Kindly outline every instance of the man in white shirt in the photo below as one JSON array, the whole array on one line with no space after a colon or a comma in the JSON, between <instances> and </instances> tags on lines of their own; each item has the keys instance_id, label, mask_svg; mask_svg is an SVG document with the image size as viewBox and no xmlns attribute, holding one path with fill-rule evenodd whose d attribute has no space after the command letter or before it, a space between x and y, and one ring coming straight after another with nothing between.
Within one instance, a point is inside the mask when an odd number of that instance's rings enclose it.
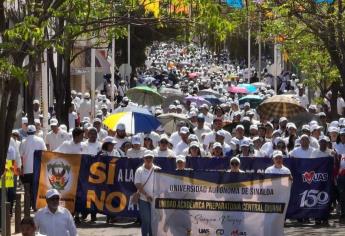
<instances>
[{"instance_id":1,"label":"man in white shirt","mask_svg":"<svg viewBox=\"0 0 345 236\"><path fill-rule=\"evenodd\" d=\"M203 104L202 106L201 104L199 111L200 109L200 112L204 115L205 119L205 122L209 124L212 124L214 118L213 113L212 115L209 111L209 106L207 104Z\"/></svg>"},{"instance_id":2,"label":"man in white shirt","mask_svg":"<svg viewBox=\"0 0 345 236\"><path fill-rule=\"evenodd\" d=\"M81 143L83 140L84 130L78 127L72 130L72 140L63 142L55 151L56 152L64 153L69 154L81 154L83 150L82 144Z\"/></svg>"},{"instance_id":3,"label":"man in white shirt","mask_svg":"<svg viewBox=\"0 0 345 236\"><path fill-rule=\"evenodd\" d=\"M126 129L124 124L123 123L119 123L116 128L116 134L114 138L114 139L116 143L116 149L120 149L120 148L124 142L129 141L129 140L126 136Z\"/></svg>"},{"instance_id":4,"label":"man in white shirt","mask_svg":"<svg viewBox=\"0 0 345 236\"><path fill-rule=\"evenodd\" d=\"M299 101L302 107L303 106L305 108L307 108L309 104L309 102L308 97L304 94L305 90L304 87L299 87L298 90L298 95L295 96Z\"/></svg>"},{"instance_id":5,"label":"man in white shirt","mask_svg":"<svg viewBox=\"0 0 345 236\"><path fill-rule=\"evenodd\" d=\"M128 158L141 158L143 157L146 150L146 148L142 147L141 146L141 140L140 136L137 135L132 137L132 148L131 148L126 152Z\"/></svg>"},{"instance_id":6,"label":"man in white shirt","mask_svg":"<svg viewBox=\"0 0 345 236\"><path fill-rule=\"evenodd\" d=\"M170 149L168 147L169 142L169 138L164 134L163 134L160 139L159 142L159 146L153 151L154 155L154 157L167 157L169 158L174 157L176 156L174 152Z\"/></svg>"},{"instance_id":7,"label":"man in white shirt","mask_svg":"<svg viewBox=\"0 0 345 236\"><path fill-rule=\"evenodd\" d=\"M179 133L179 132L181 128L182 127L186 126L186 123L183 121L179 121L176 126L176 130L175 132L171 134L170 139L171 144L172 142L173 147L176 147L179 142L181 141L181 137Z\"/></svg>"},{"instance_id":8,"label":"man in white shirt","mask_svg":"<svg viewBox=\"0 0 345 236\"><path fill-rule=\"evenodd\" d=\"M173 150L176 155L182 155L184 150L189 147L188 143L189 129L185 126L183 127L181 127L179 134L180 134L181 140L174 148Z\"/></svg>"},{"instance_id":9,"label":"man in white shirt","mask_svg":"<svg viewBox=\"0 0 345 236\"><path fill-rule=\"evenodd\" d=\"M215 136L217 131L219 130L223 130L225 137L224 143L230 144L232 136L231 135L228 131L222 129L223 124L221 118L215 118L213 122L213 130L204 136L203 147L205 151L208 151L209 149L210 144L215 142Z\"/></svg>"},{"instance_id":10,"label":"man in white shirt","mask_svg":"<svg viewBox=\"0 0 345 236\"><path fill-rule=\"evenodd\" d=\"M85 92L84 97L80 104L78 112L79 112L79 115L82 120L85 117L90 117L91 113L91 107L90 94Z\"/></svg>"},{"instance_id":11,"label":"man in white shirt","mask_svg":"<svg viewBox=\"0 0 345 236\"><path fill-rule=\"evenodd\" d=\"M281 151L277 150L273 152L273 159L274 165L270 166L271 167L266 168L265 173L268 174L286 174L291 175L291 171L286 167L283 164L283 154Z\"/></svg>"},{"instance_id":12,"label":"man in white shirt","mask_svg":"<svg viewBox=\"0 0 345 236\"><path fill-rule=\"evenodd\" d=\"M34 159L34 152L37 150L46 150L46 146L43 139L35 135L36 129L34 125L29 125L27 131L28 137L23 140L19 148L19 151L22 158L22 173L23 175L21 179L23 184L24 184L25 191L30 197L31 202L31 206L34 207L35 206L34 202L33 195L31 194L33 190L32 188L33 184L33 175L34 169L33 171Z\"/></svg>"},{"instance_id":13,"label":"man in white shirt","mask_svg":"<svg viewBox=\"0 0 345 236\"><path fill-rule=\"evenodd\" d=\"M61 129L58 124L58 120L54 118L53 117L50 121L50 124L51 130L46 136L45 140L47 148L47 150L51 150L50 151L57 149L63 142L68 140L69 138L69 134Z\"/></svg>"},{"instance_id":14,"label":"man in white shirt","mask_svg":"<svg viewBox=\"0 0 345 236\"><path fill-rule=\"evenodd\" d=\"M304 134L300 137L300 147L297 147L295 148L290 152L289 156L295 158L310 158L312 157L312 153L315 149L309 146L310 144L310 140L308 135Z\"/></svg>"},{"instance_id":15,"label":"man in white shirt","mask_svg":"<svg viewBox=\"0 0 345 236\"><path fill-rule=\"evenodd\" d=\"M339 94L337 100L337 112L339 116L343 116L344 114L345 102L343 98L342 99L341 94Z\"/></svg>"},{"instance_id":16,"label":"man in white shirt","mask_svg":"<svg viewBox=\"0 0 345 236\"><path fill-rule=\"evenodd\" d=\"M82 142L82 146L83 150L82 153L84 154L93 155L97 155L101 150L101 144L97 139L97 131L95 127L89 127L87 132L88 140L84 142Z\"/></svg>"},{"instance_id":17,"label":"man in white shirt","mask_svg":"<svg viewBox=\"0 0 345 236\"><path fill-rule=\"evenodd\" d=\"M198 138L201 143L203 143L204 137L207 133L211 132L211 129L205 125L205 118L203 114L199 114L197 117L197 127L194 128L194 133Z\"/></svg>"},{"instance_id":18,"label":"man in white shirt","mask_svg":"<svg viewBox=\"0 0 345 236\"><path fill-rule=\"evenodd\" d=\"M69 109L68 118L68 124L69 130L73 130L74 129L76 125L76 120L78 119L78 115L76 111L75 113L75 104L72 103Z\"/></svg>"},{"instance_id":19,"label":"man in white shirt","mask_svg":"<svg viewBox=\"0 0 345 236\"><path fill-rule=\"evenodd\" d=\"M328 148L328 144L330 143L330 139L327 136L323 135L324 136L320 136L319 141L319 148L314 150L312 154L312 158L327 157L333 156L332 150Z\"/></svg>"},{"instance_id":20,"label":"man in white shirt","mask_svg":"<svg viewBox=\"0 0 345 236\"><path fill-rule=\"evenodd\" d=\"M49 236L77 236L77 231L71 213L66 208L59 206L60 197L60 193L55 189L49 189L46 194L46 199L47 205L45 208L41 208L35 215L34 220L39 233Z\"/></svg>"},{"instance_id":21,"label":"man in white shirt","mask_svg":"<svg viewBox=\"0 0 345 236\"><path fill-rule=\"evenodd\" d=\"M40 107L40 103L38 99L37 101L36 98L33 102L33 111L34 119L39 119L39 117L41 113Z\"/></svg>"},{"instance_id":22,"label":"man in white shirt","mask_svg":"<svg viewBox=\"0 0 345 236\"><path fill-rule=\"evenodd\" d=\"M97 130L98 136L98 140L100 141L104 139L104 138L108 136L108 132L104 129L101 127L102 123L101 119L97 118L96 117L93 121L93 128L94 126Z\"/></svg>"}]
</instances>

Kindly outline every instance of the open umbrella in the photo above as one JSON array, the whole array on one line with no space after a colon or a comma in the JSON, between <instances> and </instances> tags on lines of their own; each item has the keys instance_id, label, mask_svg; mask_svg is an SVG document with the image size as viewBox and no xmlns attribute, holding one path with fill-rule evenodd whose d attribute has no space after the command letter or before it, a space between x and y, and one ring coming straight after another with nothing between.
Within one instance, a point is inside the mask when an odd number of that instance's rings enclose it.
<instances>
[{"instance_id":1,"label":"open umbrella","mask_svg":"<svg viewBox=\"0 0 345 236\"><path fill-rule=\"evenodd\" d=\"M163 96L163 100L162 107L165 112L167 111L170 104L176 100L180 101L180 103L184 103L185 99L184 101L185 96L182 92L182 91L178 89L168 88L163 88L159 90L159 93Z\"/></svg>"},{"instance_id":2,"label":"open umbrella","mask_svg":"<svg viewBox=\"0 0 345 236\"><path fill-rule=\"evenodd\" d=\"M163 100L162 96L154 89L150 87L146 86L137 86L139 87L135 87L128 90L126 94L132 101L139 104L140 105L144 105L153 106L162 104Z\"/></svg>"},{"instance_id":3,"label":"open umbrella","mask_svg":"<svg viewBox=\"0 0 345 236\"><path fill-rule=\"evenodd\" d=\"M288 118L293 116L299 113L306 112L305 108L301 106L298 100L291 95L276 95L267 99L260 104L257 109L257 111L262 117L262 115L270 117L279 118L283 116L288 117Z\"/></svg>"},{"instance_id":4,"label":"open umbrella","mask_svg":"<svg viewBox=\"0 0 345 236\"><path fill-rule=\"evenodd\" d=\"M103 122L103 124L112 130L116 130L116 126L120 123L124 124L126 128L126 132L131 134L152 132L150 131L155 130L159 127L160 123L157 118L152 115L136 112L121 112L110 115Z\"/></svg>"},{"instance_id":5,"label":"open umbrella","mask_svg":"<svg viewBox=\"0 0 345 236\"><path fill-rule=\"evenodd\" d=\"M134 112L141 113L149 115L152 115L149 110L143 107L138 107L140 106L136 105L129 104L125 107L120 106L117 108L112 112L113 114L121 112Z\"/></svg>"},{"instance_id":6,"label":"open umbrella","mask_svg":"<svg viewBox=\"0 0 345 236\"><path fill-rule=\"evenodd\" d=\"M248 92L249 91L245 88L243 87L232 86L228 87L228 92L232 93L236 93L247 94Z\"/></svg>"},{"instance_id":7,"label":"open umbrella","mask_svg":"<svg viewBox=\"0 0 345 236\"><path fill-rule=\"evenodd\" d=\"M196 72L192 72L194 73L189 73L188 75L189 79L194 79L198 77L200 75Z\"/></svg>"},{"instance_id":8,"label":"open umbrella","mask_svg":"<svg viewBox=\"0 0 345 236\"><path fill-rule=\"evenodd\" d=\"M263 98L261 96L257 95L247 95L239 99L239 104L244 104L245 102L249 102L252 108L256 108L263 100Z\"/></svg>"},{"instance_id":9,"label":"open umbrella","mask_svg":"<svg viewBox=\"0 0 345 236\"><path fill-rule=\"evenodd\" d=\"M262 87L266 87L268 85L266 83L262 82L256 82L251 84L256 87L258 89Z\"/></svg>"},{"instance_id":10,"label":"open umbrella","mask_svg":"<svg viewBox=\"0 0 345 236\"><path fill-rule=\"evenodd\" d=\"M186 116L182 114L172 113L167 113L165 114L160 115L157 117L160 122L161 122L163 128L166 133L171 134L176 131L176 128L179 121L185 121L189 126L193 125L191 123Z\"/></svg>"},{"instance_id":11,"label":"open umbrella","mask_svg":"<svg viewBox=\"0 0 345 236\"><path fill-rule=\"evenodd\" d=\"M213 105L218 105L222 103L220 99L217 97L213 95L204 95L200 96L202 97L207 101L211 103Z\"/></svg>"},{"instance_id":12,"label":"open umbrella","mask_svg":"<svg viewBox=\"0 0 345 236\"><path fill-rule=\"evenodd\" d=\"M238 87L241 87L246 88L249 93L256 93L257 91L257 89L254 85L250 84L238 84Z\"/></svg>"},{"instance_id":13,"label":"open umbrella","mask_svg":"<svg viewBox=\"0 0 345 236\"><path fill-rule=\"evenodd\" d=\"M204 90L200 90L198 93L199 96L208 95L213 95L217 97L221 97L221 94L220 94L216 91L212 89L202 89Z\"/></svg>"},{"instance_id":14,"label":"open umbrella","mask_svg":"<svg viewBox=\"0 0 345 236\"><path fill-rule=\"evenodd\" d=\"M197 106L200 106L204 104L211 105L211 103L203 98L204 97L196 96L189 96L184 99L187 101L193 102L197 104Z\"/></svg>"}]
</instances>

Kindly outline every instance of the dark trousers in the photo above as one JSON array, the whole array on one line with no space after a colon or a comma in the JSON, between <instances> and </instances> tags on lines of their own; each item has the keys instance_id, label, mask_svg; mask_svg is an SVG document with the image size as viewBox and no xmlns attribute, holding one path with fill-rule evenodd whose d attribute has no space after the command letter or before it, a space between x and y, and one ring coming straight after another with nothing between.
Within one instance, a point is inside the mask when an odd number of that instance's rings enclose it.
<instances>
[{"instance_id":1,"label":"dark trousers","mask_svg":"<svg viewBox=\"0 0 345 236\"><path fill-rule=\"evenodd\" d=\"M337 180L338 192L339 195L337 196L340 198L338 198L340 206L341 212L341 218L345 218L345 176L339 176Z\"/></svg>"}]
</instances>

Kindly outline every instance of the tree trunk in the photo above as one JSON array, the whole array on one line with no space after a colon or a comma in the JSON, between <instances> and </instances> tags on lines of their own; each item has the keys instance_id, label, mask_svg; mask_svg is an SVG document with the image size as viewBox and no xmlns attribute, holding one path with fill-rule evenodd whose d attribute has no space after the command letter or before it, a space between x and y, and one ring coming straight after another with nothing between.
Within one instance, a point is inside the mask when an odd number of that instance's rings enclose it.
<instances>
[{"instance_id":1,"label":"tree trunk","mask_svg":"<svg viewBox=\"0 0 345 236\"><path fill-rule=\"evenodd\" d=\"M34 119L33 104L33 100L35 99L34 95L35 97L36 77L36 66L37 64L35 58L32 56L30 56L29 59L28 78L28 86L26 87L27 93L27 108L26 106L27 111L27 115L29 122L29 124L34 124Z\"/></svg>"},{"instance_id":2,"label":"tree trunk","mask_svg":"<svg viewBox=\"0 0 345 236\"><path fill-rule=\"evenodd\" d=\"M66 43L66 45L64 55L64 78L65 88L64 95L65 93L64 102L64 106L62 116L62 120L69 130L69 127L68 118L69 108L71 105L71 94L70 79L70 75L71 55L71 51L72 51L70 43Z\"/></svg>"}]
</instances>

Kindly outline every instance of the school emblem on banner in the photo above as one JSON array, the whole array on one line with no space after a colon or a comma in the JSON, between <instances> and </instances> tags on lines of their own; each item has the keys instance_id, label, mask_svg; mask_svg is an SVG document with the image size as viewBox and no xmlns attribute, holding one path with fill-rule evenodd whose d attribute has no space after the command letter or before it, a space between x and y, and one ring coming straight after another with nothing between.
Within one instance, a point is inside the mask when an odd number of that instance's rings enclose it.
<instances>
[{"instance_id":1,"label":"school emblem on banner","mask_svg":"<svg viewBox=\"0 0 345 236\"><path fill-rule=\"evenodd\" d=\"M72 212L74 212L75 204L75 198L77 189L81 159L81 155L64 154L51 152L42 152L40 166L39 184L38 189L36 201L37 208L45 207L46 203L45 194L47 190L52 189L56 189L60 192L61 196L61 205L67 208Z\"/></svg>"}]
</instances>

